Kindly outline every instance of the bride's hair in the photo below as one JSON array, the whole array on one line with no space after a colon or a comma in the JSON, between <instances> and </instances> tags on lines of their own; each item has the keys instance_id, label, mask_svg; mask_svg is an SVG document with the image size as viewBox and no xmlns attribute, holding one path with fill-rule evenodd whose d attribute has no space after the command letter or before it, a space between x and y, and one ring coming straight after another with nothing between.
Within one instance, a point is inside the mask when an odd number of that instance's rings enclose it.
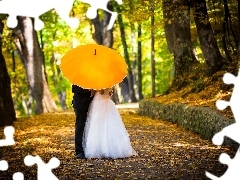
<instances>
[{"instance_id":1,"label":"bride's hair","mask_svg":"<svg viewBox=\"0 0 240 180\"><path fill-rule=\"evenodd\" d=\"M107 89L103 89L99 90L100 94L105 95L109 95L109 94L112 90L112 88L105 88Z\"/></svg>"}]
</instances>

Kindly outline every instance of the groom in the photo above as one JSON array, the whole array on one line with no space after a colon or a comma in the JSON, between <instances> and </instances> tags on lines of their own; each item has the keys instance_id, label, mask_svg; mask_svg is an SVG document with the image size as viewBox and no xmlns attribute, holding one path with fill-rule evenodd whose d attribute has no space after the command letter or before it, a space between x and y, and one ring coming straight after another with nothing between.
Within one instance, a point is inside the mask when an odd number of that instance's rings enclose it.
<instances>
[{"instance_id":1,"label":"groom","mask_svg":"<svg viewBox=\"0 0 240 180\"><path fill-rule=\"evenodd\" d=\"M82 142L85 124L87 117L88 110L91 100L92 102L93 96L91 96L91 91L87 89L84 89L76 85L72 85L72 92L74 93L73 100L72 102L76 118L75 127L75 149L76 157L79 158L85 158L83 146L82 148Z\"/></svg>"}]
</instances>

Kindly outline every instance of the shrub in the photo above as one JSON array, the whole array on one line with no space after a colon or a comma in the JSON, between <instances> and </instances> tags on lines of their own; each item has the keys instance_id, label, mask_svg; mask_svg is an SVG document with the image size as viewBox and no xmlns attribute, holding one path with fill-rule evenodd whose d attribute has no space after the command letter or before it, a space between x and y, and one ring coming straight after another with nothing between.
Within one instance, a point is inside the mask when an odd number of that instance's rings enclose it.
<instances>
[{"instance_id":1,"label":"shrub","mask_svg":"<svg viewBox=\"0 0 240 180\"><path fill-rule=\"evenodd\" d=\"M138 115L145 115L150 117L153 119L159 119L169 121L173 123L177 124L189 130L198 134L203 138L208 140L212 140L213 135L220 131L225 127L235 122L235 119L230 119L219 114L214 110L208 107L202 107L190 106L185 104L175 103L167 104L163 104L153 100L144 99L139 102L139 106ZM229 139L224 140L224 145L228 145L236 148L237 143L236 143Z\"/></svg>"}]
</instances>

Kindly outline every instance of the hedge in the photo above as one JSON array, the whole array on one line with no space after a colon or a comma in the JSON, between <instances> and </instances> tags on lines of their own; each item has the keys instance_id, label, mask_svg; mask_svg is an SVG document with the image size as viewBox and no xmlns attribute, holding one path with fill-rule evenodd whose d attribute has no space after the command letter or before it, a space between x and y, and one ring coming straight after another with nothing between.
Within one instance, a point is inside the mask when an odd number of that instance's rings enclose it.
<instances>
[{"instance_id":1,"label":"hedge","mask_svg":"<svg viewBox=\"0 0 240 180\"><path fill-rule=\"evenodd\" d=\"M177 103L163 104L154 100L144 99L139 102L139 107L138 114L148 116L153 119L159 119L169 121L185 128L188 130L198 134L203 138L208 140L212 140L213 135L220 131L225 127L235 122L235 119L230 119L219 114L214 110L208 107L204 107L190 106L186 104ZM235 150L239 145L235 142L229 138L225 138L224 145L232 146Z\"/></svg>"}]
</instances>

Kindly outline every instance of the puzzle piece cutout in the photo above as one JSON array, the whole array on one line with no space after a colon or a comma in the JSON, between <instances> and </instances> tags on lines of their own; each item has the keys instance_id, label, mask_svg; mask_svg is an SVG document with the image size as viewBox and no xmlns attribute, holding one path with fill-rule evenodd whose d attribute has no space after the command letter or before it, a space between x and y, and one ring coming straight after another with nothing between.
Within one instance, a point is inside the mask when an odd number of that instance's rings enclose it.
<instances>
[{"instance_id":1,"label":"puzzle piece cutout","mask_svg":"<svg viewBox=\"0 0 240 180\"><path fill-rule=\"evenodd\" d=\"M17 172L13 174L13 180L24 180L24 176L21 172Z\"/></svg>"},{"instance_id":2,"label":"puzzle piece cutout","mask_svg":"<svg viewBox=\"0 0 240 180\"><path fill-rule=\"evenodd\" d=\"M77 28L79 25L79 21L77 18L73 18L69 17L69 14L72 8L72 7L74 0L1 0L0 3L0 13L6 14L10 14L7 20L7 26L11 28L15 28L16 27L18 22L17 21L16 17L19 16L24 16L31 17L35 19L35 23L34 26L35 30L41 30L44 26L44 25L43 21L39 19L39 16L52 9L55 9L57 13L69 26L73 28Z\"/></svg>"},{"instance_id":3,"label":"puzzle piece cutout","mask_svg":"<svg viewBox=\"0 0 240 180\"><path fill-rule=\"evenodd\" d=\"M7 146L14 145L15 143L14 139L13 138L13 137L15 130L13 126L6 126L4 129L4 131L5 139L1 139L0 142L0 147L3 146Z\"/></svg>"},{"instance_id":4,"label":"puzzle piece cutout","mask_svg":"<svg viewBox=\"0 0 240 180\"><path fill-rule=\"evenodd\" d=\"M0 163L0 171L6 171L8 168L8 162L4 160L1 160ZM13 180L24 180L24 177L22 173L21 172L17 172L13 174Z\"/></svg>"},{"instance_id":5,"label":"puzzle piece cutout","mask_svg":"<svg viewBox=\"0 0 240 180\"><path fill-rule=\"evenodd\" d=\"M218 100L216 103L216 107L217 105L218 109L223 110L228 106L230 106L231 109L235 118L236 122L239 121L240 121L240 113L238 105L240 96L240 93L238 93L240 90L240 70L237 77L229 73L225 73L223 77L223 82L226 84L234 84L234 89L232 95L230 99L230 101Z\"/></svg>"},{"instance_id":6,"label":"puzzle piece cutout","mask_svg":"<svg viewBox=\"0 0 240 180\"><path fill-rule=\"evenodd\" d=\"M107 30L108 30L112 29L113 25L116 20L117 16L117 12L113 12L107 9L107 5L109 1L110 0L81 0L81 1L90 5L91 7L87 10L86 15L88 18L92 19L96 18L97 14L97 10L100 9L104 10L110 13L111 15L111 16ZM116 0L119 5L121 5L123 3L122 0Z\"/></svg>"},{"instance_id":7,"label":"puzzle piece cutout","mask_svg":"<svg viewBox=\"0 0 240 180\"><path fill-rule=\"evenodd\" d=\"M0 171L6 171L8 168L8 162L4 160L0 160Z\"/></svg>"},{"instance_id":8,"label":"puzzle piece cutout","mask_svg":"<svg viewBox=\"0 0 240 180\"><path fill-rule=\"evenodd\" d=\"M25 165L30 166L37 164L38 168L37 174L38 178L38 180L47 180L45 179L54 180L58 180L58 178L53 174L51 170L58 167L60 165L60 161L56 158L55 157L51 158L49 162L47 164L43 162L41 158L38 155L36 156L27 155L24 159L24 161ZM4 131L5 139L1 139L0 142L0 146L7 146L15 144L13 137L15 130L13 126L6 126L4 129ZM5 160L0 160L0 171L6 171L8 168L8 162ZM13 180L24 180L24 176L21 172L17 172L13 174Z\"/></svg>"},{"instance_id":9,"label":"puzzle piece cutout","mask_svg":"<svg viewBox=\"0 0 240 180\"><path fill-rule=\"evenodd\" d=\"M58 178L53 174L51 170L58 167L60 165L60 161L56 158L55 157L51 158L49 162L47 164L43 162L41 158L38 155L36 156L27 155L24 159L24 161L25 165L30 166L37 164L38 166L37 174L38 180L47 180L45 179L54 180L58 180Z\"/></svg>"},{"instance_id":10,"label":"puzzle piece cutout","mask_svg":"<svg viewBox=\"0 0 240 180\"><path fill-rule=\"evenodd\" d=\"M25 16L34 18L35 20L34 26L35 30L39 30L43 29L44 25L43 21L38 17L52 9L55 9L58 15L72 28L77 28L79 25L79 21L77 18L73 18L69 17L69 14L72 8L72 7L74 0L1 0L0 3L0 13L6 14L10 15L9 16L7 20L7 26L11 28L15 28L17 25L17 16ZM88 9L86 14L88 18L93 19L96 17L97 13L97 9L101 9L106 11L112 14L108 27L108 30L112 29L114 23L117 17L117 12L113 12L107 9L107 5L109 1L110 0L81 0L81 1L90 5L91 7ZM119 3L117 4L122 4L122 0L115 0Z\"/></svg>"},{"instance_id":11,"label":"puzzle piece cutout","mask_svg":"<svg viewBox=\"0 0 240 180\"><path fill-rule=\"evenodd\" d=\"M240 150L239 148L234 158L232 159L231 160L230 156L225 153L222 153L219 158L219 161L223 164L229 165L227 170L221 177L217 177L208 172L206 172L206 175L207 177L212 179L213 180L239 180L240 178L239 168L240 166Z\"/></svg>"},{"instance_id":12,"label":"puzzle piece cutout","mask_svg":"<svg viewBox=\"0 0 240 180\"><path fill-rule=\"evenodd\" d=\"M218 100L216 103L216 105L219 110L224 110L229 105L231 109L235 118L235 123L232 124L224 128L213 136L212 141L215 145L222 145L224 141L224 136L228 137L237 142L240 144L240 131L239 133L240 125L240 112L238 107L238 103L240 96L240 69L237 77L229 73L225 73L223 77L223 80L225 84L234 84L234 87L230 101ZM239 148L234 158L232 160L226 153L222 153L219 158L219 161L223 164L227 164L228 168L224 175L220 176L222 177L217 177L208 172L206 172L206 176L212 179L213 180L217 180L240 179L239 169L240 163L240 148Z\"/></svg>"},{"instance_id":13,"label":"puzzle piece cutout","mask_svg":"<svg viewBox=\"0 0 240 180\"><path fill-rule=\"evenodd\" d=\"M238 104L240 97L240 74L240 70L239 73L237 77L229 73L225 73L223 77L223 80L225 84L234 84L234 89L231 97L229 102L222 100L218 100L216 103L216 105L219 110L223 110L228 106L230 106L231 109L235 118L235 120L236 122L226 127L219 132L214 135L212 140L215 145L222 145L222 144L224 140L224 136L226 136L232 139L240 144L240 131L239 133L240 125L240 113L239 109Z\"/></svg>"},{"instance_id":14,"label":"puzzle piece cutout","mask_svg":"<svg viewBox=\"0 0 240 180\"><path fill-rule=\"evenodd\" d=\"M37 164L38 168L37 173L37 179L40 180L47 180L45 179L54 180L58 180L58 178L53 174L51 170L58 167L60 165L60 161L56 158L55 157L51 158L49 162L47 164L43 162L41 158L38 155L36 156L27 155L24 159L24 161L25 165L30 166ZM4 160L1 160L0 163L0 171L6 171L8 168L8 162ZM13 180L24 180L24 176L21 172L17 172L13 174Z\"/></svg>"}]
</instances>

